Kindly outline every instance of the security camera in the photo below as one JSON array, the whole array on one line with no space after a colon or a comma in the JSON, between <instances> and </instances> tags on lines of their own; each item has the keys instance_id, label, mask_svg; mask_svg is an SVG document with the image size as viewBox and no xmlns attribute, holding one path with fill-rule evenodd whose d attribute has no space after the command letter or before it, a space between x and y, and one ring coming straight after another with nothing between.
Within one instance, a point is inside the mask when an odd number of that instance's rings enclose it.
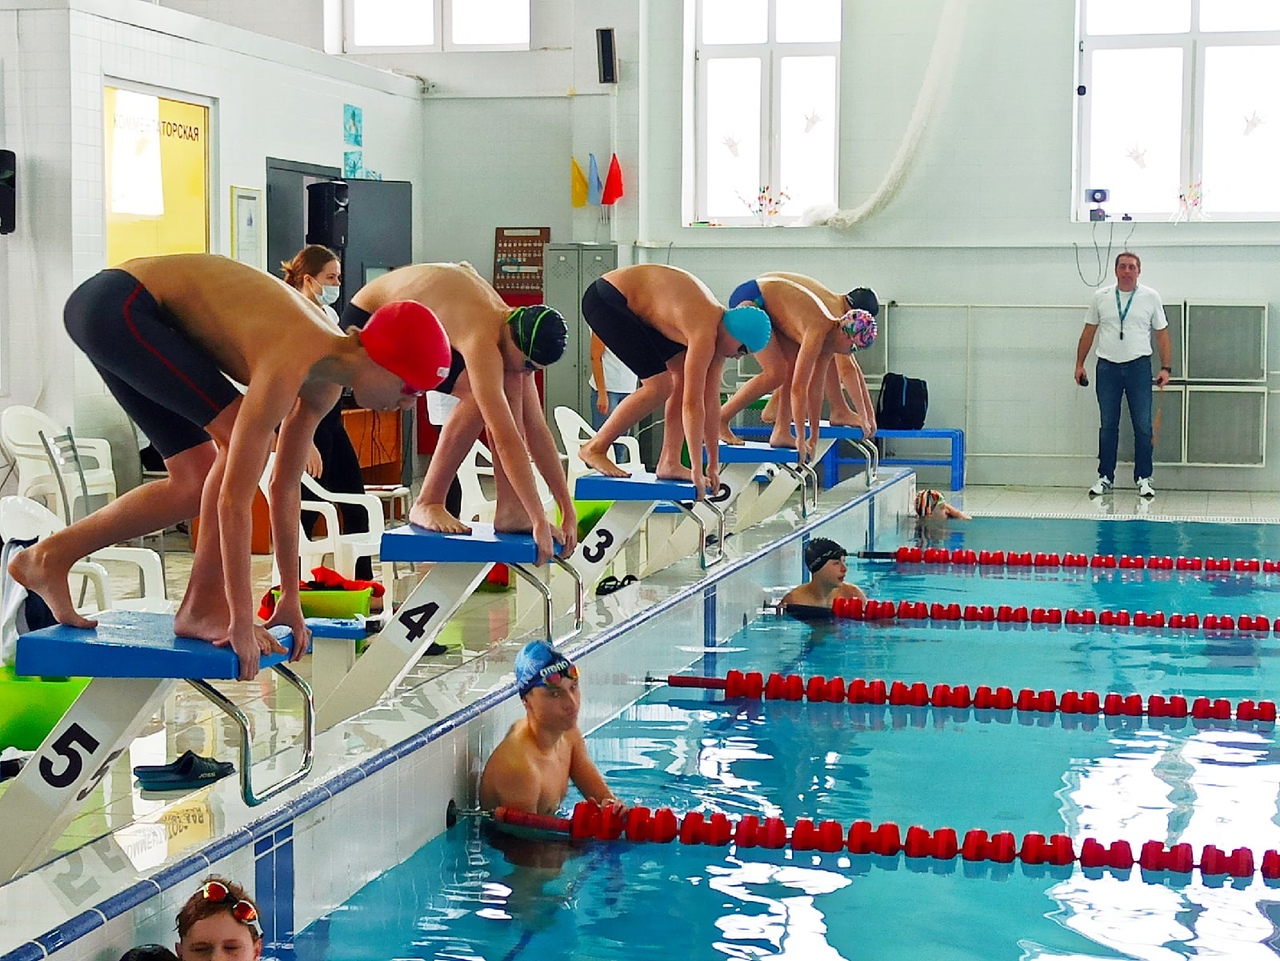
<instances>
[{"instance_id":1,"label":"security camera","mask_svg":"<svg viewBox=\"0 0 1280 961\"><path fill-rule=\"evenodd\" d=\"M1107 202L1109 198L1109 190L1098 188L1086 190L1087 199L1087 203L1100 204Z\"/></svg>"}]
</instances>

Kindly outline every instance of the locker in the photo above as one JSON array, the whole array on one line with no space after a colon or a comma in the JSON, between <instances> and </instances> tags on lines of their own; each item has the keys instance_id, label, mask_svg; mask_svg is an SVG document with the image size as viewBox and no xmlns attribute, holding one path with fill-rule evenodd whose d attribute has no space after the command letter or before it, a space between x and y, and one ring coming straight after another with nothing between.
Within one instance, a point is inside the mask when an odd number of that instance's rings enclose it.
<instances>
[{"instance_id":1,"label":"locker","mask_svg":"<svg viewBox=\"0 0 1280 961\"><path fill-rule=\"evenodd\" d=\"M544 255L544 292L546 303L560 311L568 324L569 336L565 356L545 371L544 407L549 422L553 423L554 407L566 406L575 410L589 422L591 418L590 385L590 331L581 316L581 298L587 287L597 279L617 266L617 248L615 244L575 243L546 244Z\"/></svg>"}]
</instances>

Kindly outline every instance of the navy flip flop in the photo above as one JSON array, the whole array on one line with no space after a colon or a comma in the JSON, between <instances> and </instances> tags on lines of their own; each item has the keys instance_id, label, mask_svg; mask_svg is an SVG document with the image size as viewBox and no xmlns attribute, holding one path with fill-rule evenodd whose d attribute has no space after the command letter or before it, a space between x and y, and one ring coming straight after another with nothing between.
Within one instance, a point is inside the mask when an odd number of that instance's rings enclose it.
<instances>
[{"instance_id":1,"label":"navy flip flop","mask_svg":"<svg viewBox=\"0 0 1280 961\"><path fill-rule=\"evenodd\" d=\"M174 761L165 765L139 765L132 770L144 790L157 791L191 790L204 786L233 773L234 765L229 762L223 762L201 756L189 750Z\"/></svg>"}]
</instances>

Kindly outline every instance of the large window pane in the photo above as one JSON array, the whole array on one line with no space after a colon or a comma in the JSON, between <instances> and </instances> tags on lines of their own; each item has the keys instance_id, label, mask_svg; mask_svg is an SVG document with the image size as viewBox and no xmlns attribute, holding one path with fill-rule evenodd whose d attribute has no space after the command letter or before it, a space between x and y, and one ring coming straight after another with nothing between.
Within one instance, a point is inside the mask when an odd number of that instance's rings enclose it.
<instances>
[{"instance_id":1,"label":"large window pane","mask_svg":"<svg viewBox=\"0 0 1280 961\"><path fill-rule=\"evenodd\" d=\"M839 42L841 38L841 6L839 0L784 0L777 4L777 40L784 43L797 42L813 42L828 43Z\"/></svg>"},{"instance_id":2,"label":"large window pane","mask_svg":"<svg viewBox=\"0 0 1280 961\"><path fill-rule=\"evenodd\" d=\"M780 185L790 198L783 211L785 216L798 216L811 206L835 203L836 62L834 56L816 57L783 57L780 62Z\"/></svg>"},{"instance_id":3,"label":"large window pane","mask_svg":"<svg viewBox=\"0 0 1280 961\"><path fill-rule=\"evenodd\" d=\"M768 0L703 0L702 13L702 42L706 44L728 44L763 43L768 40Z\"/></svg>"},{"instance_id":4,"label":"large window pane","mask_svg":"<svg viewBox=\"0 0 1280 961\"><path fill-rule=\"evenodd\" d=\"M429 46L435 43L433 4L422 0L352 0L352 40L356 46Z\"/></svg>"},{"instance_id":5,"label":"large window pane","mask_svg":"<svg viewBox=\"0 0 1280 961\"><path fill-rule=\"evenodd\" d=\"M1203 179L1204 209L1208 212L1260 213L1280 211L1280 47L1270 46L1208 47L1205 52Z\"/></svg>"},{"instance_id":6,"label":"large window pane","mask_svg":"<svg viewBox=\"0 0 1280 961\"><path fill-rule=\"evenodd\" d=\"M1190 0L1087 0L1085 32L1090 35L1161 34L1188 32L1191 26Z\"/></svg>"},{"instance_id":7,"label":"large window pane","mask_svg":"<svg viewBox=\"0 0 1280 961\"><path fill-rule=\"evenodd\" d=\"M1273 0L1200 0L1200 29L1204 31L1263 31L1280 30L1280 4Z\"/></svg>"},{"instance_id":8,"label":"large window pane","mask_svg":"<svg viewBox=\"0 0 1280 961\"><path fill-rule=\"evenodd\" d=\"M1114 215L1145 213L1171 213L1176 211L1181 178L1181 139L1183 52L1181 48L1095 50L1091 60L1089 178L1086 189L1103 188L1111 190L1111 201L1105 206Z\"/></svg>"},{"instance_id":9,"label":"large window pane","mask_svg":"<svg viewBox=\"0 0 1280 961\"><path fill-rule=\"evenodd\" d=\"M453 0L450 8L452 17L451 42L462 45L528 45L530 37L530 0Z\"/></svg>"},{"instance_id":10,"label":"large window pane","mask_svg":"<svg viewBox=\"0 0 1280 961\"><path fill-rule=\"evenodd\" d=\"M749 216L761 183L761 61L757 58L711 58L706 63L706 142L703 146L706 159L707 215L713 219Z\"/></svg>"}]
</instances>

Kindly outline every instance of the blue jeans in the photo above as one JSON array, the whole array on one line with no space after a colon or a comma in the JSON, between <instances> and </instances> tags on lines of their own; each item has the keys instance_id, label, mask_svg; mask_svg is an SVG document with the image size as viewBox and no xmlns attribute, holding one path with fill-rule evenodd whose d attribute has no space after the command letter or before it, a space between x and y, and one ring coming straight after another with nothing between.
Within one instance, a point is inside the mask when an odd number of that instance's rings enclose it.
<instances>
[{"instance_id":1,"label":"blue jeans","mask_svg":"<svg viewBox=\"0 0 1280 961\"><path fill-rule=\"evenodd\" d=\"M1101 418L1099 434L1098 474L1114 480L1117 457L1121 403L1122 396L1126 397L1134 433L1135 451L1134 481L1152 476L1152 407L1151 362L1148 355L1123 364L1118 364L1098 358L1095 379Z\"/></svg>"},{"instance_id":2,"label":"blue jeans","mask_svg":"<svg viewBox=\"0 0 1280 961\"><path fill-rule=\"evenodd\" d=\"M598 394L596 390L591 389L591 422L593 429L598 431L603 425L608 415L629 395L622 392L607 392L608 411L602 415L597 408Z\"/></svg>"},{"instance_id":3,"label":"blue jeans","mask_svg":"<svg viewBox=\"0 0 1280 961\"><path fill-rule=\"evenodd\" d=\"M597 390L591 389L591 421L593 429L597 431L602 427L607 418L629 394L622 392L607 392L608 410L604 415L597 409L598 395ZM625 448L616 442L613 446L614 458L621 458L625 456Z\"/></svg>"}]
</instances>

